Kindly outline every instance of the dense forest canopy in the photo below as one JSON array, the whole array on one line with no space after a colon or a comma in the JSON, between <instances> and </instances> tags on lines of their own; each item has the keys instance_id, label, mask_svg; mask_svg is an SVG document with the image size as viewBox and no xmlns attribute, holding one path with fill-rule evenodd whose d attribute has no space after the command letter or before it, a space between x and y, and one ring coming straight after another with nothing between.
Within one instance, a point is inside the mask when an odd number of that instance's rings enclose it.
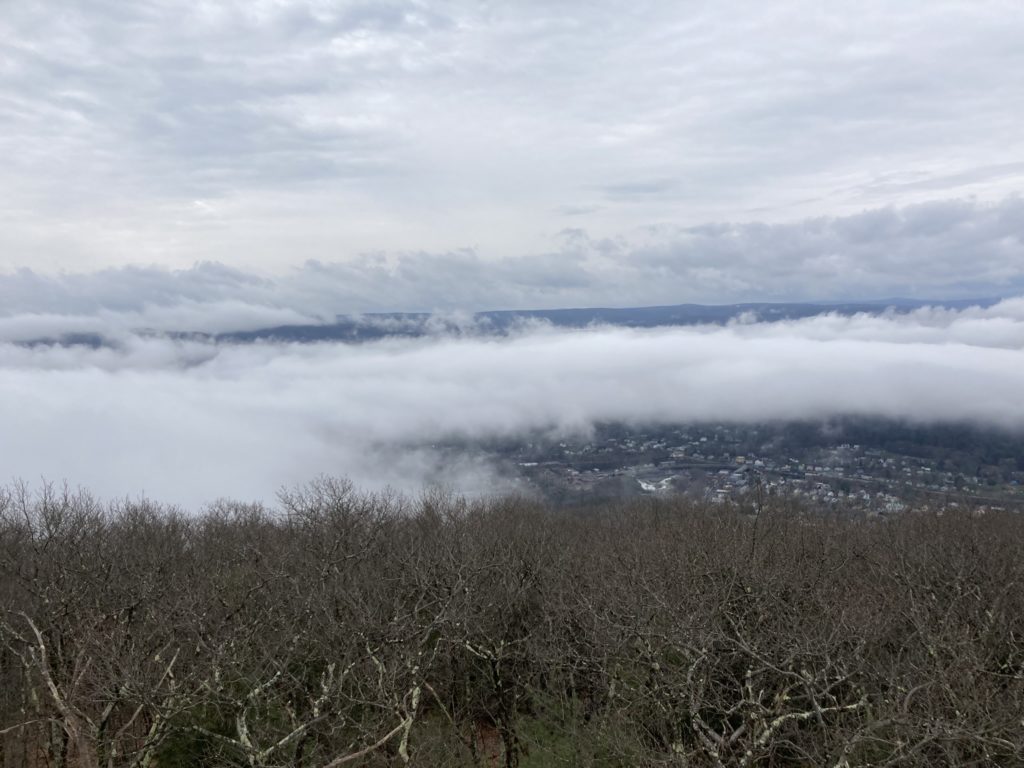
<instances>
[{"instance_id":1,"label":"dense forest canopy","mask_svg":"<svg viewBox=\"0 0 1024 768\"><path fill-rule=\"evenodd\" d=\"M1017 514L913 511L883 519L808 508L779 497L716 506L675 498L557 511L518 497L471 501L436 491L417 497L358 493L345 481L323 478L283 494L273 508L221 500L194 516L145 500L102 503L85 492L14 486L0 493L0 731L3 767L269 766L903 766L1024 765L1024 518Z\"/></svg>"}]
</instances>

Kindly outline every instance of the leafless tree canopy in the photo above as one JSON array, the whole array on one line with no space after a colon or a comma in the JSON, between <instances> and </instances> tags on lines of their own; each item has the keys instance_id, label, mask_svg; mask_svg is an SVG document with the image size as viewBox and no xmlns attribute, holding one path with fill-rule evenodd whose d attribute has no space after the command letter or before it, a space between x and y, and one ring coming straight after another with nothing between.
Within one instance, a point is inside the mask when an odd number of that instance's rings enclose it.
<instances>
[{"instance_id":1,"label":"leafless tree canopy","mask_svg":"<svg viewBox=\"0 0 1024 768\"><path fill-rule=\"evenodd\" d=\"M0 752L2 768L129 768L187 766L698 766L1024 766L1024 519L1012 513L956 514L919 511L884 520L834 514L772 499L762 508L704 506L680 499L576 511L550 510L517 497L471 502L439 492L408 497L360 494L344 481L322 479L282 495L276 509L223 501L192 517L144 500L102 504L84 492L16 486L0 491Z\"/></svg>"}]
</instances>

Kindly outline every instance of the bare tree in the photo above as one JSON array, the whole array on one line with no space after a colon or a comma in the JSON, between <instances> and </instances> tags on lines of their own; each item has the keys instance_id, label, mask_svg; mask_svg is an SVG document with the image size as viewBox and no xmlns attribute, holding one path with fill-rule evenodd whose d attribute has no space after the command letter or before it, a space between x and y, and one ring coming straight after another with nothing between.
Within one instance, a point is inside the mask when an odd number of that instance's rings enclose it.
<instances>
[{"instance_id":1,"label":"bare tree","mask_svg":"<svg viewBox=\"0 0 1024 768\"><path fill-rule=\"evenodd\" d=\"M912 511L889 520L805 508L785 497L764 496L751 506L707 506L677 499L554 511L521 497L470 501L436 490L417 497L359 493L346 481L321 478L281 494L277 508L221 501L192 517L142 499L102 504L83 491L16 486L0 491L0 739L3 768L111 768L202 765L247 767L620 765L625 766L1024 766L1024 521L1018 515Z\"/></svg>"}]
</instances>

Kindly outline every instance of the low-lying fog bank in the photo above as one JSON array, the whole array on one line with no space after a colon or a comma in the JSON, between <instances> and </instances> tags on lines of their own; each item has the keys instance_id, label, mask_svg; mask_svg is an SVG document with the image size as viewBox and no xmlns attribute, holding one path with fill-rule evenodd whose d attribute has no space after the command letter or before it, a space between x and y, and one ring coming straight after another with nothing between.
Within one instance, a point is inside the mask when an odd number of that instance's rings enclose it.
<instances>
[{"instance_id":1,"label":"low-lying fog bank","mask_svg":"<svg viewBox=\"0 0 1024 768\"><path fill-rule=\"evenodd\" d=\"M469 493L503 488L486 463L470 456L454 461L430 448L440 437L473 438L515 435L529 430L584 431L596 422L655 423L804 419L848 414L925 421L966 421L1013 430L1024 425L1024 297L983 308L922 309L904 314L824 316L778 323L750 322L674 328L632 329L603 326L574 331L534 325L503 337L476 336L387 339L365 344L228 344L133 331L126 320L114 346L0 343L0 415L4 428L0 459L6 477L66 479L106 495L144 493L193 507L222 494L240 498L270 498L278 488L320 473L348 475L361 486L412 489L437 481ZM58 318L49 318L50 333L74 332ZM0 331L27 319L0 319Z\"/></svg>"}]
</instances>

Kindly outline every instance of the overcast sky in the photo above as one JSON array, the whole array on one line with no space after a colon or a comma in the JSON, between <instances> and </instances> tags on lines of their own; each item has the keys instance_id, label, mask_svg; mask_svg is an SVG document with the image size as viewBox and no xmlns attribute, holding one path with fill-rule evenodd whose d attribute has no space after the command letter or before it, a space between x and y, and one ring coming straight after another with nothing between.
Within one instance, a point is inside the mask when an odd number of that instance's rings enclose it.
<instances>
[{"instance_id":1,"label":"overcast sky","mask_svg":"<svg viewBox=\"0 0 1024 768\"><path fill-rule=\"evenodd\" d=\"M49 312L59 295L99 307L114 296L138 304L229 299L239 291L276 311L309 314L382 309L464 309L753 300L1017 295L1024 287L1024 6L1017 0L710 2L330 2L318 0L39 0L0 0L0 292L6 310Z\"/></svg>"}]
</instances>

